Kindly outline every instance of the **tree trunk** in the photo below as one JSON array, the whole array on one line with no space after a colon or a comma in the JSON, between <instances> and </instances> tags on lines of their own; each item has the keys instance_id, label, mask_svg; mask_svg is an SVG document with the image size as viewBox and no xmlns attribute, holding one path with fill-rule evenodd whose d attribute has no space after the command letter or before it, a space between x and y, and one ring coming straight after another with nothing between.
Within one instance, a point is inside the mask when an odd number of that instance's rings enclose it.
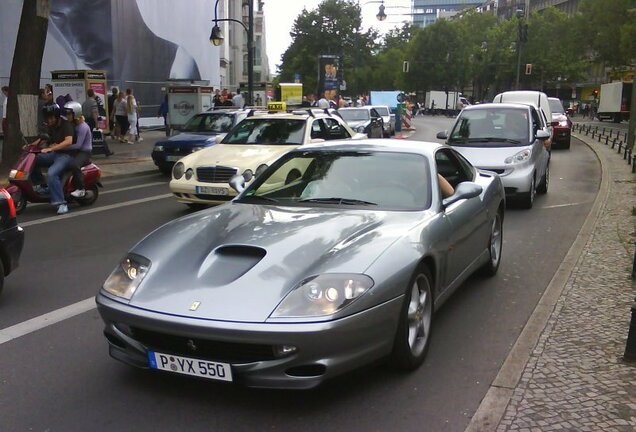
<instances>
[{"instance_id":1,"label":"tree trunk","mask_svg":"<svg viewBox=\"0 0 636 432\"><path fill-rule=\"evenodd\" d=\"M37 111L42 60L46 39L50 9L50 0L23 0L23 5L20 23L16 42L11 71L9 96L7 110L8 130L2 150L2 158L3 164L12 164L19 156L23 143L23 137L28 140L36 136L38 128L37 121L38 115Z\"/></svg>"}]
</instances>

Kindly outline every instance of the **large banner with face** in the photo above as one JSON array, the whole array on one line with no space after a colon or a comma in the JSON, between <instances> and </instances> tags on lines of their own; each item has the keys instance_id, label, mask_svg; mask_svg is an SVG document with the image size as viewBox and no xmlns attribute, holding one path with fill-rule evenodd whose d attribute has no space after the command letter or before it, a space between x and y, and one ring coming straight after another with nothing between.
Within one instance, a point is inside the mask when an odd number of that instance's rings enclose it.
<instances>
[{"instance_id":1,"label":"large banner with face","mask_svg":"<svg viewBox=\"0 0 636 432\"><path fill-rule=\"evenodd\" d=\"M208 38L214 13L213 0L192 0L177 2L173 0L52 0L50 18L41 74L41 86L51 81L51 70L104 70L108 78L108 87L116 86L122 89L131 88L135 96L142 105L158 105L145 115L155 116L159 104L165 95L161 90L168 80L209 80L212 85L217 86L220 75L219 56L220 50L211 48ZM8 84L23 0L1 0L0 5L0 56L4 61L0 62L0 84Z\"/></svg>"},{"instance_id":2,"label":"large banner with face","mask_svg":"<svg viewBox=\"0 0 636 432\"><path fill-rule=\"evenodd\" d=\"M339 56L331 55L321 55L319 58L319 86L318 93L320 98L324 94L325 97L330 100L334 100L338 95L340 83L339 80L339 72L341 63Z\"/></svg>"}]
</instances>

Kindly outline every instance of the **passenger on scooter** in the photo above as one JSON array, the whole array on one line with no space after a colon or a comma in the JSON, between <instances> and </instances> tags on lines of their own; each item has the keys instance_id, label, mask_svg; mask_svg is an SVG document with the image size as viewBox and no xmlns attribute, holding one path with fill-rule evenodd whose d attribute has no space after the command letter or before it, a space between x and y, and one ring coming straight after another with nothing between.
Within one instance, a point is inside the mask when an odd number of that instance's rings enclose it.
<instances>
[{"instance_id":1,"label":"passenger on scooter","mask_svg":"<svg viewBox=\"0 0 636 432\"><path fill-rule=\"evenodd\" d=\"M82 114L82 106L77 102L72 101L65 104L64 109L68 121L75 125L74 143L67 148L74 157L68 168L72 171L73 182L75 189L71 194L74 198L81 198L85 196L85 191L83 177L81 167L87 164L90 159L92 148L92 131Z\"/></svg>"},{"instance_id":2,"label":"passenger on scooter","mask_svg":"<svg viewBox=\"0 0 636 432\"><path fill-rule=\"evenodd\" d=\"M47 190L43 187L44 179L40 167L48 167L48 182L50 193L50 200L51 204L58 207L57 214L64 214L68 212L68 208L64 196L61 180L62 173L69 165L73 158L67 149L73 142L74 129L72 124L62 115L60 107L56 104L46 105L43 109L44 117L48 128L49 140L49 146L42 149L42 153L38 154L33 172L31 174L31 180L35 186L34 189L37 193L46 194ZM31 144L39 145L43 140L39 138Z\"/></svg>"}]
</instances>

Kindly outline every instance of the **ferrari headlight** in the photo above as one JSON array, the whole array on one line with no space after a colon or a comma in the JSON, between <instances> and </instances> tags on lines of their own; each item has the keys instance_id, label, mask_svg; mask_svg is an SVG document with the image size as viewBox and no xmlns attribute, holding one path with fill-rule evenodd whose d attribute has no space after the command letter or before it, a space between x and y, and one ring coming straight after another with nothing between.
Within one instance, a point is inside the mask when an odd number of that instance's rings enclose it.
<instances>
[{"instance_id":1,"label":"ferrari headlight","mask_svg":"<svg viewBox=\"0 0 636 432\"><path fill-rule=\"evenodd\" d=\"M182 162L178 162L174 165L173 170L173 177L177 180L183 177L185 171L185 167L183 163Z\"/></svg>"},{"instance_id":2,"label":"ferrari headlight","mask_svg":"<svg viewBox=\"0 0 636 432\"><path fill-rule=\"evenodd\" d=\"M141 256L133 254L128 254L112 272L103 285L103 289L109 293L125 299L130 299L144 278L148 271L151 264L149 260Z\"/></svg>"},{"instance_id":3,"label":"ferrari headlight","mask_svg":"<svg viewBox=\"0 0 636 432\"><path fill-rule=\"evenodd\" d=\"M163 152L164 150L164 146L162 145L155 145L154 150L154 151L159 152Z\"/></svg>"},{"instance_id":4,"label":"ferrari headlight","mask_svg":"<svg viewBox=\"0 0 636 432\"><path fill-rule=\"evenodd\" d=\"M325 274L303 281L283 299L271 316L275 318L308 317L328 316L340 311L368 291L373 285L373 280L368 276L361 274Z\"/></svg>"},{"instance_id":5,"label":"ferrari headlight","mask_svg":"<svg viewBox=\"0 0 636 432\"><path fill-rule=\"evenodd\" d=\"M525 162L529 160L531 156L531 150L526 149L510 157L506 158L504 162L507 164L519 164Z\"/></svg>"},{"instance_id":6,"label":"ferrari headlight","mask_svg":"<svg viewBox=\"0 0 636 432\"><path fill-rule=\"evenodd\" d=\"M360 133L364 133L365 131L365 127L363 126L359 126L356 128L356 132Z\"/></svg>"}]
</instances>

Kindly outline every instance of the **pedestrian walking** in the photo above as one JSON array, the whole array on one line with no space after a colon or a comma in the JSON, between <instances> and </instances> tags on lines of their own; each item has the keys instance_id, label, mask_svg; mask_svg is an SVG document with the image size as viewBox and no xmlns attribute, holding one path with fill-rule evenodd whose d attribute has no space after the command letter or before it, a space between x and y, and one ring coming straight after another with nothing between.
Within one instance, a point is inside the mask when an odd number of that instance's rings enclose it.
<instances>
[{"instance_id":1,"label":"pedestrian walking","mask_svg":"<svg viewBox=\"0 0 636 432\"><path fill-rule=\"evenodd\" d=\"M137 134L138 108L137 103L132 93L132 89L126 89L126 111L128 123L128 129L126 133L126 141L132 145L137 139Z\"/></svg>"},{"instance_id":2,"label":"pedestrian walking","mask_svg":"<svg viewBox=\"0 0 636 432\"><path fill-rule=\"evenodd\" d=\"M244 107L245 103L244 99L241 93L240 92L240 87L232 98L232 104L237 107L241 109Z\"/></svg>"},{"instance_id":3,"label":"pedestrian walking","mask_svg":"<svg viewBox=\"0 0 636 432\"><path fill-rule=\"evenodd\" d=\"M163 117L164 121L165 132L166 136L170 136L170 128L168 124L168 118L169 108L168 99L168 95L166 94L164 98L164 99L160 105L158 110L157 117Z\"/></svg>"},{"instance_id":4,"label":"pedestrian walking","mask_svg":"<svg viewBox=\"0 0 636 432\"><path fill-rule=\"evenodd\" d=\"M81 104L82 110L82 114L84 118L86 123L90 128L91 132L92 131L97 128L99 115L97 102L95 98L95 93L93 89L87 89L87 97L85 101Z\"/></svg>"},{"instance_id":5,"label":"pedestrian walking","mask_svg":"<svg viewBox=\"0 0 636 432\"><path fill-rule=\"evenodd\" d=\"M129 127L127 112L127 104L124 92L119 92L116 100L114 106L113 112L117 123L119 127L119 130L116 136L119 141L123 143L127 142L125 138Z\"/></svg>"}]
</instances>

